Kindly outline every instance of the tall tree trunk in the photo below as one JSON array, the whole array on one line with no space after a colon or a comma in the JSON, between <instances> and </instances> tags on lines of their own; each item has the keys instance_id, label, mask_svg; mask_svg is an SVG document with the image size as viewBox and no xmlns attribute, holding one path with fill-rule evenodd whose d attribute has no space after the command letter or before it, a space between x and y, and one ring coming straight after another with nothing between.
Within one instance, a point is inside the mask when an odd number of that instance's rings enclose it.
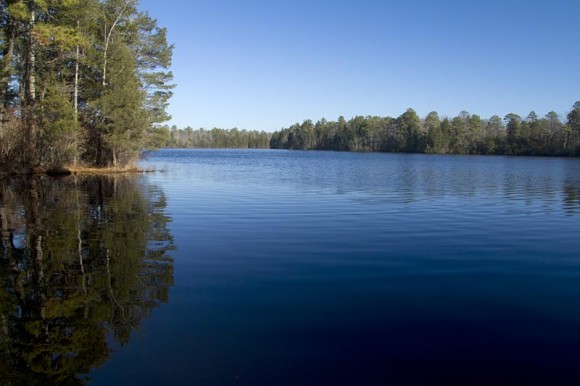
<instances>
[{"instance_id":1,"label":"tall tree trunk","mask_svg":"<svg viewBox=\"0 0 580 386\"><path fill-rule=\"evenodd\" d=\"M35 22L35 13L32 9L26 39L24 83L23 118L24 129L25 133L24 138L25 142L24 147L26 150L26 161L30 166L34 166L37 162L37 150L35 127L36 126L32 117L32 111L36 98L36 87L35 66L36 62L35 49L35 39L33 34L33 30Z\"/></svg>"},{"instance_id":2,"label":"tall tree trunk","mask_svg":"<svg viewBox=\"0 0 580 386\"><path fill-rule=\"evenodd\" d=\"M74 85L73 97L74 111L74 117L75 127L78 123L78 98L79 92L78 94L79 82L79 68L80 52L80 48L77 43L75 54L75 62ZM77 28L79 27L80 21L77 21Z\"/></svg>"},{"instance_id":3,"label":"tall tree trunk","mask_svg":"<svg viewBox=\"0 0 580 386\"><path fill-rule=\"evenodd\" d=\"M108 83L106 83L107 71L108 49L110 44L113 33L127 7L135 0L126 0L123 7L117 15L110 28L107 29L106 23L105 26L105 33L104 37L105 37L103 53L103 60L102 83L104 89Z\"/></svg>"},{"instance_id":4,"label":"tall tree trunk","mask_svg":"<svg viewBox=\"0 0 580 386\"><path fill-rule=\"evenodd\" d=\"M79 68L80 52L80 48L77 43L75 54L75 62L74 85L73 97L74 111L74 123L75 127L74 140L74 165L77 166L78 160L79 146L78 141L79 137L78 128L78 106L79 84ZM77 31L80 27L80 20L77 20Z\"/></svg>"},{"instance_id":5,"label":"tall tree trunk","mask_svg":"<svg viewBox=\"0 0 580 386\"><path fill-rule=\"evenodd\" d=\"M31 10L30 24L27 36L26 55L25 89L25 105L32 105L36 98L36 86L35 67L36 63L35 48L35 39L33 34L33 30L35 23L35 12Z\"/></svg>"}]
</instances>

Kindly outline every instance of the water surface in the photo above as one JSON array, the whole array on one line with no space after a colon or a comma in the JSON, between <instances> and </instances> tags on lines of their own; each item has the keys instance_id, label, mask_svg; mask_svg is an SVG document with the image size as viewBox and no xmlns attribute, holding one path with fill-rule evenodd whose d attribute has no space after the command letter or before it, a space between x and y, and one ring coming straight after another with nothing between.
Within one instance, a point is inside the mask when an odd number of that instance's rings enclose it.
<instances>
[{"instance_id":1,"label":"water surface","mask_svg":"<svg viewBox=\"0 0 580 386\"><path fill-rule=\"evenodd\" d=\"M295 385L528 384L578 384L580 370L580 160L573 159L372 154L322 152L219 150L165 150L149 154L144 163L163 171L140 177L136 189L161 198L151 213L161 216L165 241L149 241L138 250L144 255L154 243L162 243L164 257L173 258L168 303L157 302L154 310L134 326L127 341L108 339L109 356L88 372L93 384Z\"/></svg>"}]
</instances>

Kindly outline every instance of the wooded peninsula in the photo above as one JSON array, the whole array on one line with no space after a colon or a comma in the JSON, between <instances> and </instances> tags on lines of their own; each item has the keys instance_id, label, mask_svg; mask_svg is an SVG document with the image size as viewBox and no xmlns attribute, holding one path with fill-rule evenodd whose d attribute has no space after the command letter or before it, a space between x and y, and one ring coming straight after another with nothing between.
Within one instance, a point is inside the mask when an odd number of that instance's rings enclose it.
<instances>
[{"instance_id":1,"label":"wooded peninsula","mask_svg":"<svg viewBox=\"0 0 580 386\"><path fill-rule=\"evenodd\" d=\"M160 124L170 118L165 111L172 93L172 74L169 70L173 47L167 43L165 29L157 26L157 22L146 13L137 10L137 0L0 0L0 171L16 173L29 173L67 165L81 165L101 167L123 167L135 160L143 149L160 145L159 136Z\"/></svg>"}]
</instances>

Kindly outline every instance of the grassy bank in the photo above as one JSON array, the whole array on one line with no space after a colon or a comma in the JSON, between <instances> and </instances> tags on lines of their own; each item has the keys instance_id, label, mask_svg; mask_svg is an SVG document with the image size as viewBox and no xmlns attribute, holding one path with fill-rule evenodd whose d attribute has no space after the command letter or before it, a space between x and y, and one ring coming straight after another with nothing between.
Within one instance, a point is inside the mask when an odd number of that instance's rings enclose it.
<instances>
[{"instance_id":1,"label":"grassy bank","mask_svg":"<svg viewBox=\"0 0 580 386\"><path fill-rule=\"evenodd\" d=\"M111 166L107 167L76 166L69 166L62 168L63 174L111 174L134 173L142 173L153 172L156 170L153 168L142 168L135 165L126 165L128 166L116 167ZM64 172L68 170L68 173Z\"/></svg>"},{"instance_id":2,"label":"grassy bank","mask_svg":"<svg viewBox=\"0 0 580 386\"><path fill-rule=\"evenodd\" d=\"M23 167L18 168L14 168L10 170L0 170L0 177L36 175L45 174L53 176L64 176L73 174L80 175L96 175L115 174L138 173L156 172L155 168L143 168L133 164L119 167L97 167L77 165L78 166L69 166L48 168L39 168L35 169Z\"/></svg>"}]
</instances>

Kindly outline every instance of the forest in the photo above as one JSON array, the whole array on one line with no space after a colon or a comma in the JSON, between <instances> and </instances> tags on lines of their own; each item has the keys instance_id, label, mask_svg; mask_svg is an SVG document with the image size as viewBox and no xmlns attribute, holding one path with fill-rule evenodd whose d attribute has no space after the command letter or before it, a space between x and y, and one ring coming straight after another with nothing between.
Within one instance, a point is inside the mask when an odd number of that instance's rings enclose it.
<instances>
[{"instance_id":1,"label":"forest","mask_svg":"<svg viewBox=\"0 0 580 386\"><path fill-rule=\"evenodd\" d=\"M228 129L214 128L210 130L203 129L193 130L190 126L183 129L178 129L175 125L170 129L165 126L163 134L159 136L164 147L173 148L236 148L259 149L266 149L270 147L271 133L263 131L251 130Z\"/></svg>"},{"instance_id":2,"label":"forest","mask_svg":"<svg viewBox=\"0 0 580 386\"><path fill-rule=\"evenodd\" d=\"M0 0L0 171L26 173L69 165L109 166L120 167L133 162L144 148L159 146L161 123L169 119L166 108L174 86L170 67L173 47L167 43L166 30L145 12L139 11L137 0Z\"/></svg>"},{"instance_id":3,"label":"forest","mask_svg":"<svg viewBox=\"0 0 580 386\"><path fill-rule=\"evenodd\" d=\"M358 116L348 120L340 116L337 121L308 120L272 133L263 131L214 128L210 130L177 129L162 125L171 118L166 111L174 84L170 69L173 47L167 42L166 29L158 26L156 20L138 9L138 0L0 0L0 173L28 173L66 166L124 167L135 161L143 150L157 147L252 148L466 154L580 156L580 102L575 103L564 118L552 111L541 117L533 111L524 117L511 113L502 118L496 114L488 119L464 111L454 117L441 117L434 111L422 118L411 108L398 117Z\"/></svg>"},{"instance_id":4,"label":"forest","mask_svg":"<svg viewBox=\"0 0 580 386\"><path fill-rule=\"evenodd\" d=\"M306 120L301 124L297 123L272 134L270 147L276 149L327 150L373 152L392 152L454 154L555 156L580 156L580 102L575 102L564 121L553 111L540 118L533 110L524 118L516 114L508 114L503 119L497 114L488 119L464 111L454 118L440 118L437 112L431 112L422 120L413 109L409 109L397 118L372 116L357 116L347 121L342 115L337 121L320 120L315 123L311 120Z\"/></svg>"}]
</instances>

